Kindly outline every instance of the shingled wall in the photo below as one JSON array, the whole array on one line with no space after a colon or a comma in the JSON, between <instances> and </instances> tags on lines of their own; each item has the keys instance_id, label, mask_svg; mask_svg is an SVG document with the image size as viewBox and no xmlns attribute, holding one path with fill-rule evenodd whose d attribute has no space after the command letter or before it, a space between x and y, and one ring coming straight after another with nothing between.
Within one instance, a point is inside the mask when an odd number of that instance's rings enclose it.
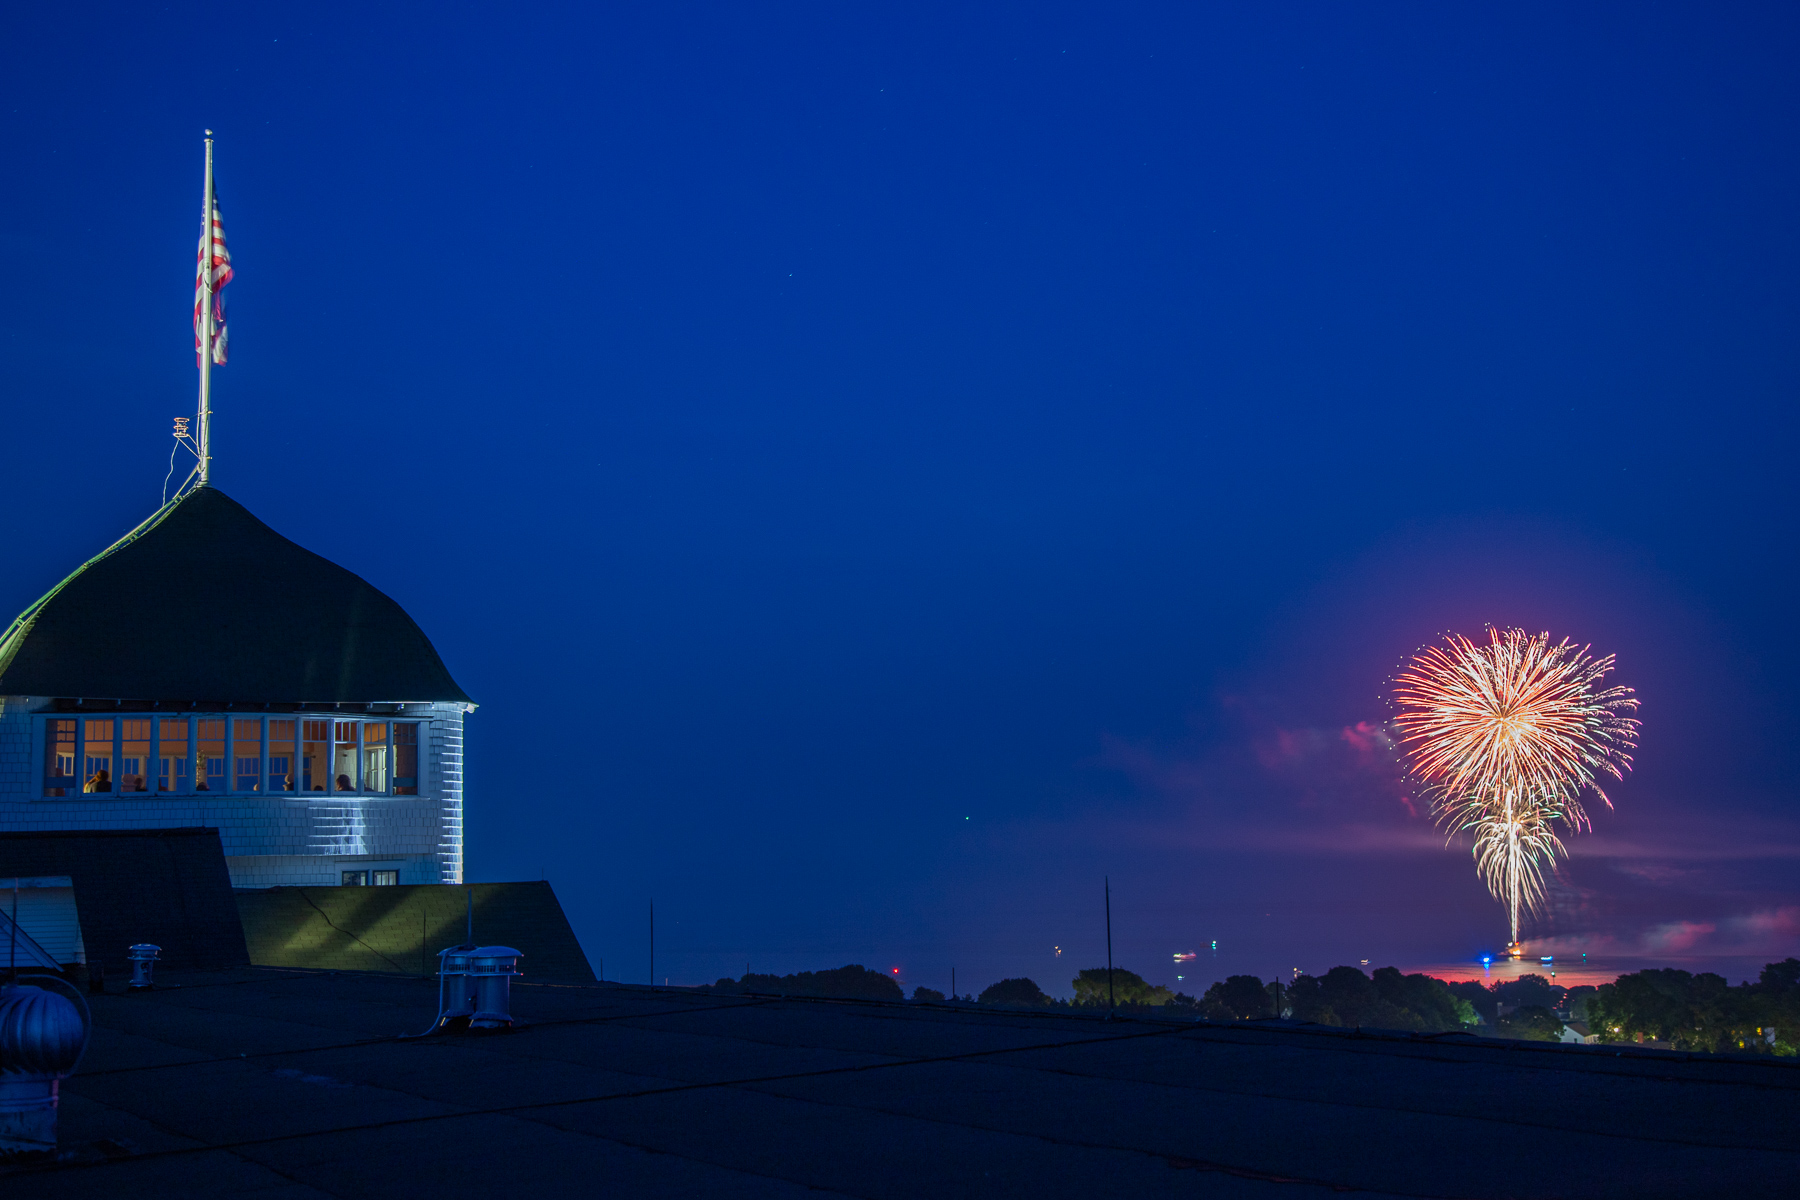
<instances>
[{"instance_id":1,"label":"shingled wall","mask_svg":"<svg viewBox=\"0 0 1800 1200\"><path fill-rule=\"evenodd\" d=\"M510 946L524 953L521 967L527 979L549 982L593 983L595 976L548 882L532 882L459 885L408 885L373 887L293 887L238 891L237 903L252 963L256 965L427 974L435 973L437 951L466 942L470 897L473 902L475 942Z\"/></svg>"}]
</instances>

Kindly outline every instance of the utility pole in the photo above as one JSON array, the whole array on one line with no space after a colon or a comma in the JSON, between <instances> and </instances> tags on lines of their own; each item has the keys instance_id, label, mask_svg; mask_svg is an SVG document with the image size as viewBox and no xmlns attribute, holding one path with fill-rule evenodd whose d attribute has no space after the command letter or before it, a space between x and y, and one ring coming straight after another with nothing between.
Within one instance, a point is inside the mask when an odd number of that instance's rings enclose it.
<instances>
[{"instance_id":1,"label":"utility pole","mask_svg":"<svg viewBox=\"0 0 1800 1200\"><path fill-rule=\"evenodd\" d=\"M1105 877L1105 915L1107 950L1107 969L1109 1004L1108 1020L1112 1018L1116 1006L1114 994L1112 937L1110 923L1110 884L1109 877Z\"/></svg>"}]
</instances>

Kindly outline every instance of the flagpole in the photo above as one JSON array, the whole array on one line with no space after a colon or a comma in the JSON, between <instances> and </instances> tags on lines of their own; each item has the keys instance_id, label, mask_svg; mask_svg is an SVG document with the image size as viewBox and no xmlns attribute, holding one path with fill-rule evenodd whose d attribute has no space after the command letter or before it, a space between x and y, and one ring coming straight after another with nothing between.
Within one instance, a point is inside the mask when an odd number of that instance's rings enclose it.
<instances>
[{"instance_id":1,"label":"flagpole","mask_svg":"<svg viewBox=\"0 0 1800 1200\"><path fill-rule=\"evenodd\" d=\"M213 209L213 138L211 129L205 131L205 179L203 203L203 230L201 267L202 289L202 312L198 426L199 486L208 486L210 469L210 378L214 333L213 290Z\"/></svg>"}]
</instances>

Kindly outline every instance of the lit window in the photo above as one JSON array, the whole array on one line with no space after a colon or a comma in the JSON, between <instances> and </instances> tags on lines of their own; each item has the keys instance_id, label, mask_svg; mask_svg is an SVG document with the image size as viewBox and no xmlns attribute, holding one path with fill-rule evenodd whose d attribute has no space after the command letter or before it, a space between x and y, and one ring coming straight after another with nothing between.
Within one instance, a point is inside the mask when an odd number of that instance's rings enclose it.
<instances>
[{"instance_id":1,"label":"lit window","mask_svg":"<svg viewBox=\"0 0 1800 1200\"><path fill-rule=\"evenodd\" d=\"M125 792L146 792L146 769L150 753L151 719L127 719L122 721L122 739L118 790Z\"/></svg>"},{"instance_id":2,"label":"lit window","mask_svg":"<svg viewBox=\"0 0 1800 1200\"><path fill-rule=\"evenodd\" d=\"M336 722L335 747L333 766L333 791L349 792L358 790L357 771L357 722Z\"/></svg>"},{"instance_id":3,"label":"lit window","mask_svg":"<svg viewBox=\"0 0 1800 1200\"><path fill-rule=\"evenodd\" d=\"M113 791L113 758L114 720L84 720L84 793L100 793Z\"/></svg>"},{"instance_id":4,"label":"lit window","mask_svg":"<svg viewBox=\"0 0 1800 1200\"><path fill-rule=\"evenodd\" d=\"M362 727L363 746L361 791L383 793L388 792L388 725L384 723L364 723Z\"/></svg>"},{"instance_id":5,"label":"lit window","mask_svg":"<svg viewBox=\"0 0 1800 1200\"><path fill-rule=\"evenodd\" d=\"M255 792L261 789L262 735L260 719L235 719L233 723L233 757L235 761L235 792Z\"/></svg>"},{"instance_id":6,"label":"lit window","mask_svg":"<svg viewBox=\"0 0 1800 1200\"><path fill-rule=\"evenodd\" d=\"M271 719L268 723L268 791L273 792L291 792L295 790L295 779L293 774L295 721L290 719L283 720Z\"/></svg>"},{"instance_id":7,"label":"lit window","mask_svg":"<svg viewBox=\"0 0 1800 1200\"><path fill-rule=\"evenodd\" d=\"M374 870L370 872L373 886L398 886L398 870L390 869L388 870Z\"/></svg>"},{"instance_id":8,"label":"lit window","mask_svg":"<svg viewBox=\"0 0 1800 1200\"><path fill-rule=\"evenodd\" d=\"M222 719L202 719L198 723L196 782L196 791L225 791L227 786L225 754L225 730L226 722Z\"/></svg>"},{"instance_id":9,"label":"lit window","mask_svg":"<svg viewBox=\"0 0 1800 1200\"><path fill-rule=\"evenodd\" d=\"M325 792L329 762L329 746L332 722L328 720L304 720L302 724L303 738L302 778L301 783L302 790L308 792Z\"/></svg>"},{"instance_id":10,"label":"lit window","mask_svg":"<svg viewBox=\"0 0 1800 1200\"><path fill-rule=\"evenodd\" d=\"M342 886L369 886L369 872L365 870L346 870L341 873Z\"/></svg>"},{"instance_id":11,"label":"lit window","mask_svg":"<svg viewBox=\"0 0 1800 1200\"><path fill-rule=\"evenodd\" d=\"M161 721L159 751L158 791L186 791L188 770L188 723L186 719L165 719Z\"/></svg>"},{"instance_id":12,"label":"lit window","mask_svg":"<svg viewBox=\"0 0 1800 1200\"><path fill-rule=\"evenodd\" d=\"M61 783L74 784L76 772L76 721L72 719L53 719L46 722L45 755L45 796L60 797L67 795L67 789Z\"/></svg>"},{"instance_id":13,"label":"lit window","mask_svg":"<svg viewBox=\"0 0 1800 1200\"><path fill-rule=\"evenodd\" d=\"M331 793L418 796L425 764L420 755L421 723L292 717L223 715L175 717L119 714L105 718L44 717L42 794L53 799L84 793L258 794Z\"/></svg>"}]
</instances>

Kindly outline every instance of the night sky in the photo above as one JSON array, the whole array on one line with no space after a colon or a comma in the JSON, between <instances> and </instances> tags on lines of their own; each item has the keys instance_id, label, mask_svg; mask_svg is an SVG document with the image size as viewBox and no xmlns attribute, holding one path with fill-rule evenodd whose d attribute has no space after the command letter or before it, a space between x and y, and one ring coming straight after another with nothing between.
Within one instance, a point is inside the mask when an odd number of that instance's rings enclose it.
<instances>
[{"instance_id":1,"label":"night sky","mask_svg":"<svg viewBox=\"0 0 1800 1200\"><path fill-rule=\"evenodd\" d=\"M1160 5L475 6L434 5L18 5L0 18L0 179L7 532L0 605L13 614L158 505L174 418L195 408L190 321L205 126L217 131L220 204L233 258L231 363L216 373L215 482L279 531L368 578L416 617L471 696L468 871L477 881L549 877L592 958L611 978L648 978L648 904L657 903L657 974L678 982L860 962L942 990L1028 973L1055 994L1105 955L1101 881L1111 877L1117 962L1173 984L1172 952L1202 950L1182 989L1233 971L1463 961L1506 941L1505 915L1400 780L1382 732L1388 678L1439 632L1515 624L1594 644L1643 699L1642 753L1557 884L1539 943L1653 966L1714 956L1730 970L1800 951L1800 817L1794 773L1796 384L1800 377L1800 11L1785 5ZM257 586L220 559L220 589Z\"/></svg>"}]
</instances>

